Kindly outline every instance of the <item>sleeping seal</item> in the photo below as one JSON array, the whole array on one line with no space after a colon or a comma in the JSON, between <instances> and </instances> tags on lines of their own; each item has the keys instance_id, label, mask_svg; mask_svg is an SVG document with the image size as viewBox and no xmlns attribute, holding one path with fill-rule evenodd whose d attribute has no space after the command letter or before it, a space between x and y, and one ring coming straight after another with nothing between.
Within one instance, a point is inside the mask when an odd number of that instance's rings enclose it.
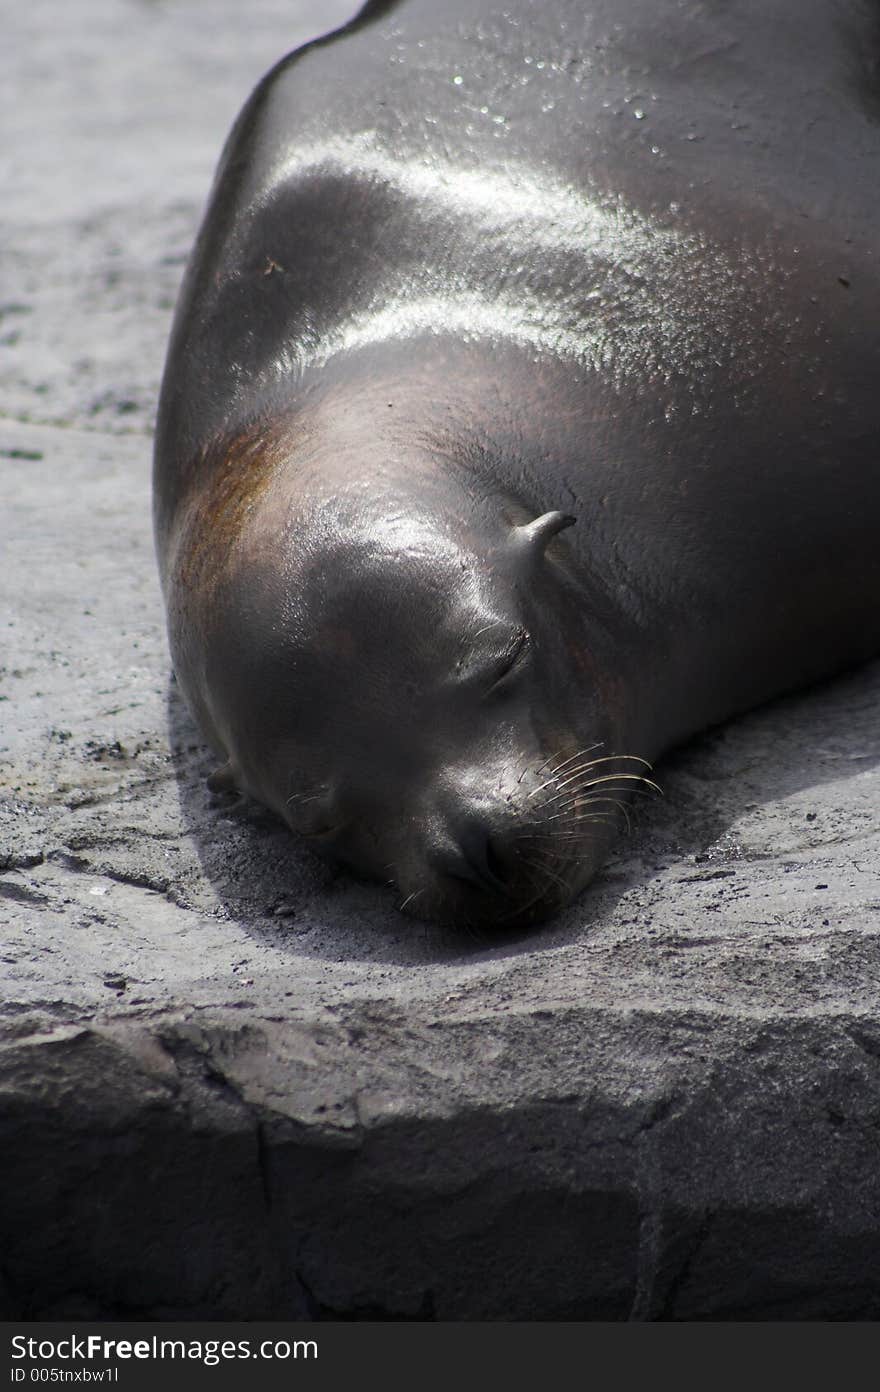
<instances>
[{"instance_id":1,"label":"sleeping seal","mask_svg":"<svg viewBox=\"0 0 880 1392\"><path fill-rule=\"evenodd\" d=\"M741 0L683 6L676 0L382 0L338 32L287 57L258 85L229 137L177 307L162 389L155 449L155 528L175 671L198 721L225 761L217 778L259 799L328 856L396 886L406 913L479 926L523 925L557 911L593 877L659 753L707 726L880 650L880 346L880 123L878 7L861 0Z\"/></svg>"}]
</instances>

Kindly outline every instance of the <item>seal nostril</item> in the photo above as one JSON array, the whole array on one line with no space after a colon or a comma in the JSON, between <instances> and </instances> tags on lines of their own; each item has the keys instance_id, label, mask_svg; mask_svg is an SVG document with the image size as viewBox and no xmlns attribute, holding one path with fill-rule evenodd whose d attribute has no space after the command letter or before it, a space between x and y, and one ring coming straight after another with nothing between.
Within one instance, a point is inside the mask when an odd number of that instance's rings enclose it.
<instances>
[{"instance_id":1,"label":"seal nostril","mask_svg":"<svg viewBox=\"0 0 880 1392\"><path fill-rule=\"evenodd\" d=\"M505 891L510 881L509 867L501 854L497 839L493 842L493 837L487 825L478 820L471 820L458 830L457 845L441 853L436 862L442 870L453 878L460 879L494 892Z\"/></svg>"}]
</instances>

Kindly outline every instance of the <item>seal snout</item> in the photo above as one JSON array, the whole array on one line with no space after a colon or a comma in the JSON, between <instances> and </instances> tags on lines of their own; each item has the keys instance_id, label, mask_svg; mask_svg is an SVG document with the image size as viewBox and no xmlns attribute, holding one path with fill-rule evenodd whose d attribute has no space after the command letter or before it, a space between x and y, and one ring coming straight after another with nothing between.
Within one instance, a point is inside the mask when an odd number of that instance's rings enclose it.
<instances>
[{"instance_id":1,"label":"seal snout","mask_svg":"<svg viewBox=\"0 0 880 1392\"><path fill-rule=\"evenodd\" d=\"M463 798L457 807L447 810L441 823L434 822L434 834L422 853L420 869L411 864L406 880L417 887L404 902L415 916L433 916L470 929L516 927L524 918L535 922L552 913L571 897L573 886L566 860L552 843L535 848L526 805L512 796L497 798Z\"/></svg>"}]
</instances>

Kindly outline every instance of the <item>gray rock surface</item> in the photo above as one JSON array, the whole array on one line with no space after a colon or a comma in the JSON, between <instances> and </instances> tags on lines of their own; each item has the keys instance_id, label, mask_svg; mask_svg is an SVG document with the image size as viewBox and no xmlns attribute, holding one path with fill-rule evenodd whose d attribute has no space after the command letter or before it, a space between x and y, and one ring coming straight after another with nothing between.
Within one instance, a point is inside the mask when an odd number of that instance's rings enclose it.
<instances>
[{"instance_id":1,"label":"gray rock surface","mask_svg":"<svg viewBox=\"0 0 880 1392\"><path fill-rule=\"evenodd\" d=\"M384 891L330 875L255 808L231 816L204 789L211 761L171 684L149 527L149 438L173 297L218 150L237 108L262 70L299 40L345 16L348 6L224 0L31 0L6 14L0 56L4 190L0 300L0 791L0 1313L7 1318L104 1317L547 1319L878 1318L880 1306L880 667L873 666L704 736L659 770L666 796L623 845L596 886L562 918L513 944L466 943L401 918Z\"/></svg>"}]
</instances>

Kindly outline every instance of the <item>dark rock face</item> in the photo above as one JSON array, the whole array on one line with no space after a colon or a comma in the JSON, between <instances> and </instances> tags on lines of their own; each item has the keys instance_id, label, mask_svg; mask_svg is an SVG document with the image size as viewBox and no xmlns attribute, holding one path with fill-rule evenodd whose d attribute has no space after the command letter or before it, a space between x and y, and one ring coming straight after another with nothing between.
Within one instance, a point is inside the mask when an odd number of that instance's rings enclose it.
<instances>
[{"instance_id":1,"label":"dark rock face","mask_svg":"<svg viewBox=\"0 0 880 1392\"><path fill-rule=\"evenodd\" d=\"M667 798L617 854L598 885L563 917L517 944L467 944L400 919L382 891L329 875L259 812L211 806L203 781L212 764L170 683L149 529L148 439L173 294L223 132L259 71L296 40L280 0L247 8L221 3L207 39L200 6L160 8L92 0L68 19L95 49L93 83L71 100L66 20L41 0L16 14L1 91L15 150L15 175L0 217L16 263L0 297L0 430L2 617L0 743L0 1310L5 1318L774 1319L877 1318L880 1311L880 1015L876 966L880 928L880 670L875 666L703 737L659 771Z\"/></svg>"},{"instance_id":2,"label":"dark rock face","mask_svg":"<svg viewBox=\"0 0 880 1392\"><path fill-rule=\"evenodd\" d=\"M878 1300L877 1030L840 1019L779 1023L714 1018L702 1012L573 1010L497 1021L408 1020L373 1003L329 1024L244 1020L230 1009L206 1019L64 1027L9 1043L3 1051L4 1313L7 1318L110 1318L650 1319L877 1318ZM465 1096L450 1083L449 1068L484 1048L490 1031L496 1057L468 1079ZM565 1058L565 1086L545 1076L540 1096L529 1084L521 1050L543 1061Z\"/></svg>"}]
</instances>

